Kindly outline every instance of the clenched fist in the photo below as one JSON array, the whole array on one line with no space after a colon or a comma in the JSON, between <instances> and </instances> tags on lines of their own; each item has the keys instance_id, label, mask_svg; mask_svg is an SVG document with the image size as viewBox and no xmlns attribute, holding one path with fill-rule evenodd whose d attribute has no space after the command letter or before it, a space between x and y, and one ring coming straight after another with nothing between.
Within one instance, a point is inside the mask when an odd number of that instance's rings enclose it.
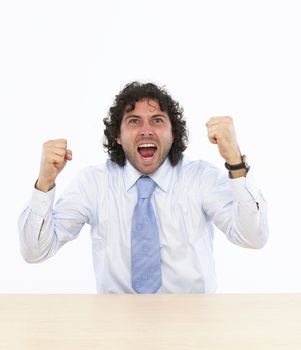
<instances>
[{"instance_id":1,"label":"clenched fist","mask_svg":"<svg viewBox=\"0 0 301 350\"><path fill-rule=\"evenodd\" d=\"M208 137L211 143L217 144L220 153L227 163L232 164L237 164L241 163L241 155L238 144L235 131L233 120L232 118L227 116L228 117L212 117L206 124L208 131Z\"/></svg>"},{"instance_id":2,"label":"clenched fist","mask_svg":"<svg viewBox=\"0 0 301 350\"><path fill-rule=\"evenodd\" d=\"M67 161L72 159L72 151L67 149L67 140L63 139L57 139L48 141L43 144L43 148L40 166L40 171L37 183L36 184L36 188L41 191L46 192L54 186L55 180L58 174L62 171L65 166Z\"/></svg>"}]
</instances>

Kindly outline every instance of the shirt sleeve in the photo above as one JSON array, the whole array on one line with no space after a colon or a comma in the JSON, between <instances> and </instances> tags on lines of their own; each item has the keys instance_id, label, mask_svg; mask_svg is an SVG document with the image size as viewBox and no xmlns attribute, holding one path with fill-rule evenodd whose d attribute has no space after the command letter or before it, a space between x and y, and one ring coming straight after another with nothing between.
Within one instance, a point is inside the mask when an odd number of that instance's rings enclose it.
<instances>
[{"instance_id":1,"label":"shirt sleeve","mask_svg":"<svg viewBox=\"0 0 301 350\"><path fill-rule=\"evenodd\" d=\"M231 179L223 175L219 174L211 177L211 183L205 200L203 204L204 210L212 219L214 223L221 231L225 233L228 239L232 242L243 247L254 248L260 248L264 246L267 240L268 236L267 209L267 204L260 190L258 189L251 168L246 177Z\"/></svg>"},{"instance_id":2,"label":"shirt sleeve","mask_svg":"<svg viewBox=\"0 0 301 350\"><path fill-rule=\"evenodd\" d=\"M34 189L30 201L21 214L18 221L21 254L27 262L33 263L42 261L52 256L67 242L76 238L84 224L91 222L92 215L90 210L91 206L87 197L89 191L85 189L86 181L84 174L80 174L69 186L64 193L59 199L53 208L56 187L46 193Z\"/></svg>"}]
</instances>

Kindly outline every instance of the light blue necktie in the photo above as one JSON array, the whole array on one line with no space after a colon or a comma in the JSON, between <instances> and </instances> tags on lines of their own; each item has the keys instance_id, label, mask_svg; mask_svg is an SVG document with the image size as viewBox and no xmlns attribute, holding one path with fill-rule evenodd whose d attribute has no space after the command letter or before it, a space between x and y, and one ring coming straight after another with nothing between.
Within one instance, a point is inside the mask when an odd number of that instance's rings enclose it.
<instances>
[{"instance_id":1,"label":"light blue necktie","mask_svg":"<svg viewBox=\"0 0 301 350\"><path fill-rule=\"evenodd\" d=\"M161 273L160 250L160 244L157 224L153 208L151 202L151 196L157 184L148 176L144 176L139 178L136 184L138 193L137 203L134 210L132 221L131 251L132 257L132 287L139 293L155 293L160 287L162 283Z\"/></svg>"}]
</instances>

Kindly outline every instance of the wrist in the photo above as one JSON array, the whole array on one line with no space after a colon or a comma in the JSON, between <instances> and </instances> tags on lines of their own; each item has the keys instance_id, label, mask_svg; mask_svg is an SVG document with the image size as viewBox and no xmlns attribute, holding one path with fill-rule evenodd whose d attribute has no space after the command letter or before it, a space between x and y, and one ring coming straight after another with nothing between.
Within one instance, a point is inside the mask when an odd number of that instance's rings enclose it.
<instances>
[{"instance_id":1,"label":"wrist","mask_svg":"<svg viewBox=\"0 0 301 350\"><path fill-rule=\"evenodd\" d=\"M232 178L236 178L244 176L245 177L248 172L250 167L246 161L246 156L244 155L242 156L241 156L239 161L236 162L238 163L230 163L226 162L225 165L225 166L229 171L229 177Z\"/></svg>"},{"instance_id":2,"label":"wrist","mask_svg":"<svg viewBox=\"0 0 301 350\"><path fill-rule=\"evenodd\" d=\"M43 192L47 192L51 190L55 185L55 183L53 182L41 181L43 180L38 179L35 184L35 188L38 190Z\"/></svg>"},{"instance_id":3,"label":"wrist","mask_svg":"<svg viewBox=\"0 0 301 350\"><path fill-rule=\"evenodd\" d=\"M225 158L225 162L228 164L233 165L238 164L242 162L242 156L239 150L238 152L230 155L226 157Z\"/></svg>"},{"instance_id":4,"label":"wrist","mask_svg":"<svg viewBox=\"0 0 301 350\"><path fill-rule=\"evenodd\" d=\"M229 170L229 178L233 179L236 178L242 177L246 177L247 173L249 169L248 170L246 169L240 169L238 170Z\"/></svg>"}]
</instances>

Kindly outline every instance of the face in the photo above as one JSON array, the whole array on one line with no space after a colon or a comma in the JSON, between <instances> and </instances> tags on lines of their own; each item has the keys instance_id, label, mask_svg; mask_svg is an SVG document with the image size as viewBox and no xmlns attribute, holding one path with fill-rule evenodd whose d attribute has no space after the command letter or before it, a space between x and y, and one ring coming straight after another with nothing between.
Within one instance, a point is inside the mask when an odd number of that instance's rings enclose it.
<instances>
[{"instance_id":1,"label":"face","mask_svg":"<svg viewBox=\"0 0 301 350\"><path fill-rule=\"evenodd\" d=\"M136 102L134 110L124 113L120 128L120 135L115 139L122 147L126 157L133 166L143 174L150 174L154 172L160 167L167 157L173 142L172 128L168 113L161 111L159 104L156 100L148 99L144 99Z\"/></svg>"}]
</instances>

